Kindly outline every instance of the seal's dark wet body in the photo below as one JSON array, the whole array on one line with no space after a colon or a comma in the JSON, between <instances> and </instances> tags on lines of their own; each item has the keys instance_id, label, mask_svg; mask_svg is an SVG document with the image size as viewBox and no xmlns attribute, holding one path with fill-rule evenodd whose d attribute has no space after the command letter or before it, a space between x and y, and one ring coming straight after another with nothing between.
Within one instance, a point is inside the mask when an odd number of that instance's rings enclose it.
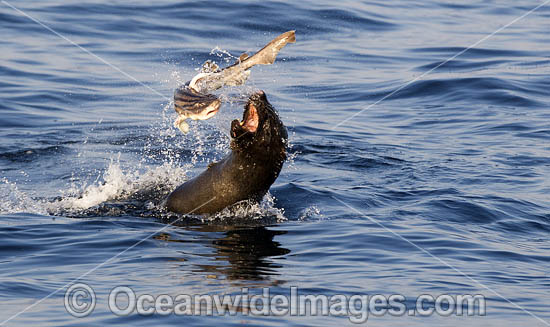
<instances>
[{"instance_id":1,"label":"seal's dark wet body","mask_svg":"<svg viewBox=\"0 0 550 327\"><path fill-rule=\"evenodd\" d=\"M210 165L207 170L180 186L168 196L165 203L168 210L183 214L209 214L217 212L237 202L249 199L255 201L260 201L278 176L286 159L287 131L275 110L268 101L264 92L258 92L250 97L245 107L242 123L235 119L231 125L231 153L221 161Z\"/></svg>"}]
</instances>

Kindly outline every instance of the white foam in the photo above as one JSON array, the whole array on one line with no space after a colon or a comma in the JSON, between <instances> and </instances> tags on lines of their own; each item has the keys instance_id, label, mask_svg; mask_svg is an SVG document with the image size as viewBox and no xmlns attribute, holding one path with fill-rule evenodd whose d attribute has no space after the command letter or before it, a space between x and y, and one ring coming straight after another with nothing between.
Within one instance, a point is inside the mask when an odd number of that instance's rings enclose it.
<instances>
[{"instance_id":1,"label":"white foam","mask_svg":"<svg viewBox=\"0 0 550 327\"><path fill-rule=\"evenodd\" d=\"M289 220L284 215L284 209L276 208L274 205L275 198L268 192L260 203L249 202L248 200L242 201L233 206L226 208L214 215L207 216L201 220L205 221L228 218L233 220L234 218L259 220L265 217L272 217L278 222Z\"/></svg>"},{"instance_id":2,"label":"white foam","mask_svg":"<svg viewBox=\"0 0 550 327\"><path fill-rule=\"evenodd\" d=\"M60 200L52 202L47 205L49 213L59 213L69 211L79 211L87 209L107 201L126 199L139 192L146 191L152 191L166 189L173 189L186 180L186 173L190 166L179 167L168 163L155 167L147 167L136 170L123 170L119 162L111 161L108 167L96 181L89 185L74 185L66 191L62 192L63 194Z\"/></svg>"}]
</instances>

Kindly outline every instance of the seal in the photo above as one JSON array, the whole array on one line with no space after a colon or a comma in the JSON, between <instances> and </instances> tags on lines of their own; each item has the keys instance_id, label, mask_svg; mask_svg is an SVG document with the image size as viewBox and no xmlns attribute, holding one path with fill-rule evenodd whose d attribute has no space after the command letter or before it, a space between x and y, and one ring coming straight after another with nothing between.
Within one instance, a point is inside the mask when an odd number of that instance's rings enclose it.
<instances>
[{"instance_id":1,"label":"seal","mask_svg":"<svg viewBox=\"0 0 550 327\"><path fill-rule=\"evenodd\" d=\"M164 203L167 210L182 214L213 214L240 201L247 200L259 202L267 192L278 176L286 158L286 150L288 137L286 128L280 119L276 110L272 106L262 90L250 96L245 106L242 121L233 120L231 124L231 153L221 161L210 164L206 170L199 175L181 185L168 196Z\"/></svg>"}]
</instances>

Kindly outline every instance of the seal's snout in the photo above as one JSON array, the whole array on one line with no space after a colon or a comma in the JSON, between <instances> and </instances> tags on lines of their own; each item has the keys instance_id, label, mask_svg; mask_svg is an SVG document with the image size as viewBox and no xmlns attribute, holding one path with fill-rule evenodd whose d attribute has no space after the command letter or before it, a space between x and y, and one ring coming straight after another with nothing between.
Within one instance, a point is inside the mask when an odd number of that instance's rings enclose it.
<instances>
[{"instance_id":1,"label":"seal's snout","mask_svg":"<svg viewBox=\"0 0 550 327\"><path fill-rule=\"evenodd\" d=\"M249 98L248 103L247 105L251 103L256 103L258 106L262 104L263 103L267 102L267 98L265 92L261 90L259 90L251 95Z\"/></svg>"},{"instance_id":2,"label":"seal's snout","mask_svg":"<svg viewBox=\"0 0 550 327\"><path fill-rule=\"evenodd\" d=\"M237 120L232 121L231 128L231 137L239 139L246 134L253 136L259 130L263 120L265 108L268 103L266 95L263 91L259 91L249 96L248 100L244 107L243 117L241 121Z\"/></svg>"}]
</instances>

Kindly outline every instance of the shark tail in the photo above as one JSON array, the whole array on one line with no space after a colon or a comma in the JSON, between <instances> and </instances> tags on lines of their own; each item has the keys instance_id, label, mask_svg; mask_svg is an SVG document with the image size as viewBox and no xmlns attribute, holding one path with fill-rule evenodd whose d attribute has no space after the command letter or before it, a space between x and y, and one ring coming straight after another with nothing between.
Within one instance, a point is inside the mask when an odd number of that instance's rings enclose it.
<instances>
[{"instance_id":1,"label":"shark tail","mask_svg":"<svg viewBox=\"0 0 550 327\"><path fill-rule=\"evenodd\" d=\"M291 30L280 35L269 43L266 46L250 57L248 57L241 62L241 66L246 70L250 68L255 65L269 65L274 63L277 55L282 48L287 44L296 42L295 31Z\"/></svg>"}]
</instances>

